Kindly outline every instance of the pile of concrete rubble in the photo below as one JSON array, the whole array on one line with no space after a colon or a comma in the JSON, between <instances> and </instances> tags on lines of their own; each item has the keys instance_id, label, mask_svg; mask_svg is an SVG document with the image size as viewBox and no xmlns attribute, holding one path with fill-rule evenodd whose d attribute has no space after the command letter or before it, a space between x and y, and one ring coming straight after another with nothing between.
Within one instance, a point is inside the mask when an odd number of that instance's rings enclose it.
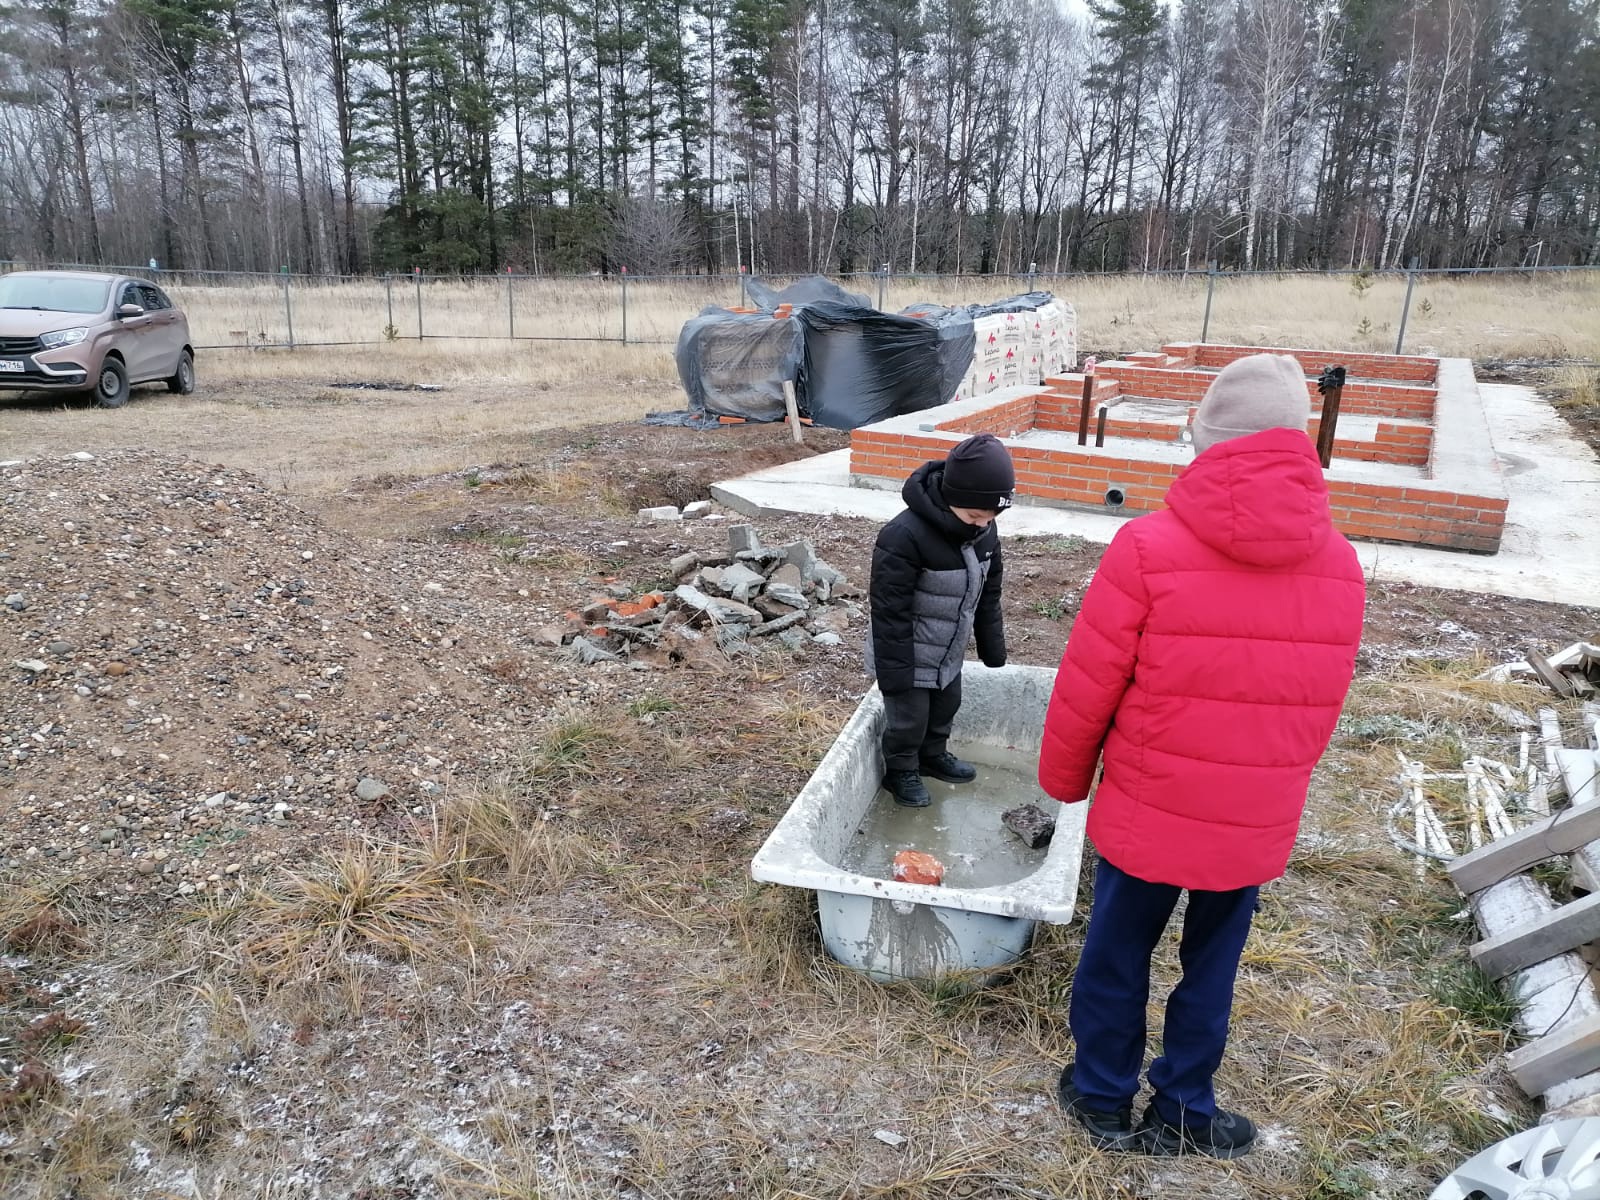
<instances>
[{"instance_id":1,"label":"pile of concrete rubble","mask_svg":"<svg viewBox=\"0 0 1600 1200\"><path fill-rule=\"evenodd\" d=\"M843 646L847 629L865 620L858 591L850 587L844 575L817 556L811 542L802 540L779 547L764 546L752 525L731 526L726 553L688 552L672 560L666 571L673 589L641 593L623 584L611 584L587 606L540 630L537 637L548 644L565 646L574 658L585 664L622 660L648 666L705 665L750 651L768 638L797 653L809 646Z\"/></svg>"}]
</instances>

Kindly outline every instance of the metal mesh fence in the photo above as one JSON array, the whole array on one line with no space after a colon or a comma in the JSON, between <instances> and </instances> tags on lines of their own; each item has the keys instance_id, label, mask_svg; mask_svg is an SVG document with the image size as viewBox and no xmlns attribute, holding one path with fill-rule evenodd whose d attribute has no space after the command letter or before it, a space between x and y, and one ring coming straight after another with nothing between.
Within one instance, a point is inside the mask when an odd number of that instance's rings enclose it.
<instances>
[{"instance_id":1,"label":"metal mesh fence","mask_svg":"<svg viewBox=\"0 0 1600 1200\"><path fill-rule=\"evenodd\" d=\"M708 306L737 307L747 303L746 277L738 274L668 276L598 275L555 277L518 275L441 276L437 275L349 276L164 270L0 261L0 273L28 269L78 269L107 271L157 280L187 313L198 350L376 345L403 340L565 341L671 345L686 319ZM1391 337L1397 352L1404 344L1415 282L1461 277L1499 276L1529 279L1561 272L1594 272L1595 267L1541 267L1419 271L1238 272L1201 269L1120 274L1031 272L1023 274L944 275L865 272L830 277L889 312L928 302L956 305L992 301L1023 291L1046 290L1085 303L1126 305L1131 324L1142 296L1181 297L1185 310L1193 309L1193 336L1205 340L1211 332L1212 310L1245 304L1260 281L1347 276L1358 297L1373 287L1374 328ZM764 284L780 289L800 276L761 276Z\"/></svg>"}]
</instances>

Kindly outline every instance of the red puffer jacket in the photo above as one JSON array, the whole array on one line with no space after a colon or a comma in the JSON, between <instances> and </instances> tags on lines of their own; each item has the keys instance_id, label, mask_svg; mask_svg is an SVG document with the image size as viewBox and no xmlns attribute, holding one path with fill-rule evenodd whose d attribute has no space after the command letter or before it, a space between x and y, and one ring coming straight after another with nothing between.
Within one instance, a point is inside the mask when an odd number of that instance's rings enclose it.
<instances>
[{"instance_id":1,"label":"red puffer jacket","mask_svg":"<svg viewBox=\"0 0 1600 1200\"><path fill-rule=\"evenodd\" d=\"M1364 611L1365 583L1354 549L1332 526L1325 482L1311 440L1298 430L1274 429L1220 443L1194 459L1166 496L1169 509L1127 523L1110 544L1083 601L1055 682L1041 746L1039 781L1045 792L1068 803L1085 799L1103 751L1104 771L1089 815L1088 832L1100 854L1140 880L1203 890L1228 890L1267 882L1284 872L1305 804L1311 771L1328 745L1352 678Z\"/></svg>"}]
</instances>

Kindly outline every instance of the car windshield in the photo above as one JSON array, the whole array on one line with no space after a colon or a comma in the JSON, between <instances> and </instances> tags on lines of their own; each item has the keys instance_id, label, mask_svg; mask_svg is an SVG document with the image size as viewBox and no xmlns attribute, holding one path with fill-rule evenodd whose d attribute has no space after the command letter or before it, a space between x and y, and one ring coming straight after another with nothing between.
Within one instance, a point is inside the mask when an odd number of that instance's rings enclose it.
<instances>
[{"instance_id":1,"label":"car windshield","mask_svg":"<svg viewBox=\"0 0 1600 1200\"><path fill-rule=\"evenodd\" d=\"M104 310L109 284L103 280L46 276L0 275L0 309L29 309L84 314L97 313Z\"/></svg>"}]
</instances>

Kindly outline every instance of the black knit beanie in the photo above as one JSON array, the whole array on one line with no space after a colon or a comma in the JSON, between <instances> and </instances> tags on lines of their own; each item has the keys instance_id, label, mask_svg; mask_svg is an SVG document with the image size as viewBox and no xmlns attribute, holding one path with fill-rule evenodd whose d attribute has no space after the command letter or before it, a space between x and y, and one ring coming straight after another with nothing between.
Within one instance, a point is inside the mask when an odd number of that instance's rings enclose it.
<instances>
[{"instance_id":1,"label":"black knit beanie","mask_svg":"<svg viewBox=\"0 0 1600 1200\"><path fill-rule=\"evenodd\" d=\"M996 511L1011 507L1015 481L1015 473L1010 455L1000 440L991 434L983 433L966 439L951 450L946 458L941 487L942 496L947 506Z\"/></svg>"}]
</instances>

